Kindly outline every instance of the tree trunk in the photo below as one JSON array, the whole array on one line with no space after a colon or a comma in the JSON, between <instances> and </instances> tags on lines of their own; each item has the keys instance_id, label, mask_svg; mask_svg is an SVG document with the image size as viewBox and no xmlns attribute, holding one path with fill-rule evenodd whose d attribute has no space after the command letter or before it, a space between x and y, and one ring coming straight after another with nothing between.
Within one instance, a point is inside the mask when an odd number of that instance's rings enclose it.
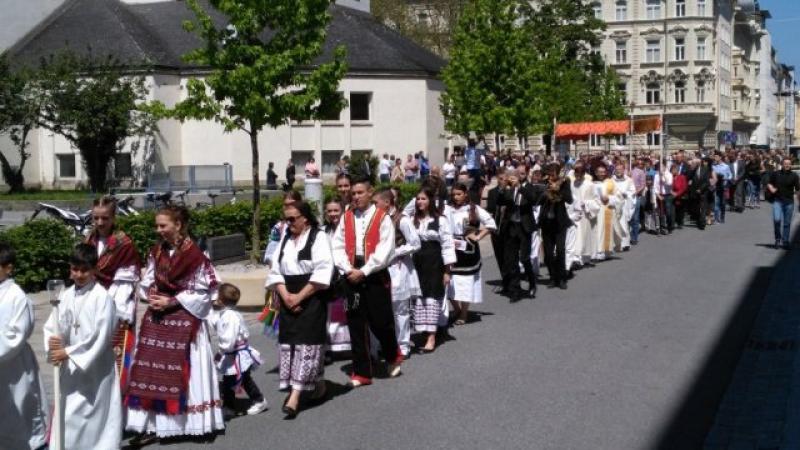
<instances>
[{"instance_id":1,"label":"tree trunk","mask_svg":"<svg viewBox=\"0 0 800 450\"><path fill-rule=\"evenodd\" d=\"M0 152L0 167L4 180L9 187L9 193L19 193L25 191L24 184L24 177L23 172L26 162L30 156L26 151L27 143L27 137L31 129L28 125L22 127L19 135L19 139L13 139L20 157L20 165L14 170L7 158Z\"/></svg>"},{"instance_id":2,"label":"tree trunk","mask_svg":"<svg viewBox=\"0 0 800 450\"><path fill-rule=\"evenodd\" d=\"M252 172L253 196L252 201L253 207L252 232L251 242L252 246L251 251L251 262L255 263L258 262L260 253L260 238L261 216L259 169L259 151L257 139L258 135L258 129L253 129L251 122L250 140L251 146L252 160L251 164Z\"/></svg>"}]
</instances>

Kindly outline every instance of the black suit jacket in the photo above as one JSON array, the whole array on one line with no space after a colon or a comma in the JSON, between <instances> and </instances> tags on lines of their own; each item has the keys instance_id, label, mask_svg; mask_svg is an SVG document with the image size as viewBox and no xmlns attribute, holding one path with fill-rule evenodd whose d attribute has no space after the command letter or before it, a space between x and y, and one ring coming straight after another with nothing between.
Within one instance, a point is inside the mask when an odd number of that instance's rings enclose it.
<instances>
[{"instance_id":1,"label":"black suit jacket","mask_svg":"<svg viewBox=\"0 0 800 450\"><path fill-rule=\"evenodd\" d=\"M701 195L707 193L710 187L710 169L700 166L694 172L691 181L690 195L694 196Z\"/></svg>"},{"instance_id":2,"label":"black suit jacket","mask_svg":"<svg viewBox=\"0 0 800 450\"><path fill-rule=\"evenodd\" d=\"M736 172L736 177L732 179L731 183L736 184L744 178L746 170L746 165L744 160L738 160L728 164L732 175ZM734 170L734 166L736 166L736 170Z\"/></svg>"},{"instance_id":3,"label":"black suit jacket","mask_svg":"<svg viewBox=\"0 0 800 450\"><path fill-rule=\"evenodd\" d=\"M500 229L505 228L511 223L510 219L518 211L520 218L520 223L524 232L531 233L537 229L537 224L533 214L533 206L537 204L541 197L541 192L535 189L533 185L527 184L518 187L517 191L520 196L520 203L517 205L514 198L514 189L510 188L504 189L498 199L498 205L507 207Z\"/></svg>"},{"instance_id":4,"label":"black suit jacket","mask_svg":"<svg viewBox=\"0 0 800 450\"><path fill-rule=\"evenodd\" d=\"M566 208L566 204L570 204L573 202L572 191L569 180L565 180L560 187L559 195L562 200L555 202L551 201L546 195L543 196L542 205L539 220L543 233L552 232L561 232L574 224L569 217Z\"/></svg>"}]
</instances>

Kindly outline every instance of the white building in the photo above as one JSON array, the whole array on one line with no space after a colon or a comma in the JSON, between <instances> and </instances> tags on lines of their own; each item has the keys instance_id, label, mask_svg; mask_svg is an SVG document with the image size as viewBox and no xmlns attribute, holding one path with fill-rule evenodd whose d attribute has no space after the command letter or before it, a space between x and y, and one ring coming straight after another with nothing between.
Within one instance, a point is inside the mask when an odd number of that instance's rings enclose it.
<instances>
[{"instance_id":1,"label":"white building","mask_svg":"<svg viewBox=\"0 0 800 450\"><path fill-rule=\"evenodd\" d=\"M666 124L667 144L668 149L695 149L699 146L715 147L725 143L732 129L731 102L731 55L733 40L733 16L734 0L601 0L593 3L596 16L608 24L599 50L608 64L616 70L622 82L621 86L633 116L663 116ZM659 132L639 137L633 144L635 149L659 150L663 144Z\"/></svg>"},{"instance_id":2,"label":"white building","mask_svg":"<svg viewBox=\"0 0 800 450\"><path fill-rule=\"evenodd\" d=\"M341 156L362 152L374 154L388 153L404 158L406 154L425 151L434 163L443 163L447 145L439 102L443 86L437 77L444 63L441 59L378 23L369 15L369 0L341 0L330 9L332 18L322 59L326 58L338 44L346 46L349 71L339 88L350 104L340 115L321 122L292 122L276 129L266 129L259 137L261 174L265 174L268 162L273 162L281 179L290 158L302 176L302 164L312 155L326 175ZM170 105L186 96L186 82L193 76L202 76L203 69L186 64L180 56L202 44L195 36L182 30L182 21L193 18L185 3L173 0L69 0L9 50L14 64L36 64L41 58L65 48L81 53L91 47L94 55L111 54L135 68L148 66L151 97ZM183 124L175 121L161 121L159 134L152 140L132 141L117 159L115 178L135 184L145 184L148 174L164 172L170 166L232 164L234 183L244 185L250 184L250 146L246 133L224 134L221 127L212 122L189 121ZM47 188L72 186L86 182L78 152L63 139L42 129L31 135L31 158L25 169L26 183Z\"/></svg>"}]
</instances>

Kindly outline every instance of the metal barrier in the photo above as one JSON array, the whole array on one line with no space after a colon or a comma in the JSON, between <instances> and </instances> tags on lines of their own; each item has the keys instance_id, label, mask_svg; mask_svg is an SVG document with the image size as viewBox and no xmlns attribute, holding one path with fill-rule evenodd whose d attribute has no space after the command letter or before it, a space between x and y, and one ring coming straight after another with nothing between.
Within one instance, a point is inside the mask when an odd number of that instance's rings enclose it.
<instances>
[{"instance_id":1,"label":"metal barrier","mask_svg":"<svg viewBox=\"0 0 800 450\"><path fill-rule=\"evenodd\" d=\"M192 191L213 189L224 190L229 190L233 188L233 182L232 165L200 165L178 166L168 166L168 173L157 173L148 175L147 191L152 192L179 191Z\"/></svg>"}]
</instances>

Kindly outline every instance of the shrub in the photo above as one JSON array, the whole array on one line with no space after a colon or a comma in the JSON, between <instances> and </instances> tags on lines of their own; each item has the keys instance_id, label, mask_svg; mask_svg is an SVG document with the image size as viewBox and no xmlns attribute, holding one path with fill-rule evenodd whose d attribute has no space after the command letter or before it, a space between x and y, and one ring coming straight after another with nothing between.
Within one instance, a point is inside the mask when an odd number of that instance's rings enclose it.
<instances>
[{"instance_id":1,"label":"shrub","mask_svg":"<svg viewBox=\"0 0 800 450\"><path fill-rule=\"evenodd\" d=\"M0 241L8 244L14 247L17 253L17 260L14 277L17 283L26 291L37 291L45 288L47 279L58 279L67 280L69 276L69 268L68 263L74 247L78 241L71 230L58 221L47 219L41 219L28 222L22 225L0 232Z\"/></svg>"},{"instance_id":2,"label":"shrub","mask_svg":"<svg viewBox=\"0 0 800 450\"><path fill-rule=\"evenodd\" d=\"M142 259L143 264L146 263L146 259L149 252L152 247L158 240L158 236L155 230L154 220L155 216L155 211L141 211L138 216L117 217L117 223L118 227L130 236Z\"/></svg>"}]
</instances>

